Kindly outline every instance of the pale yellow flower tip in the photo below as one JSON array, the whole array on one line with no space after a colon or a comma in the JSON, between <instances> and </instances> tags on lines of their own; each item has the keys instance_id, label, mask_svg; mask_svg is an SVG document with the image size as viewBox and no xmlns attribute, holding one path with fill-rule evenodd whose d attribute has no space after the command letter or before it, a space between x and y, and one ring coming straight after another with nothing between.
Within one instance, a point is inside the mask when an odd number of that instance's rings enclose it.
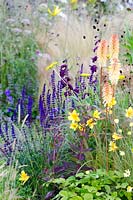
<instances>
[{"instance_id":1,"label":"pale yellow flower tip","mask_svg":"<svg viewBox=\"0 0 133 200\"><path fill-rule=\"evenodd\" d=\"M90 75L91 74L83 73L79 75L82 77L89 77Z\"/></svg>"},{"instance_id":2,"label":"pale yellow flower tip","mask_svg":"<svg viewBox=\"0 0 133 200\"><path fill-rule=\"evenodd\" d=\"M119 119L114 119L114 121L117 125L119 123Z\"/></svg>"},{"instance_id":3,"label":"pale yellow flower tip","mask_svg":"<svg viewBox=\"0 0 133 200\"><path fill-rule=\"evenodd\" d=\"M119 80L121 80L125 79L125 76L124 75L120 75L119 78Z\"/></svg>"},{"instance_id":4,"label":"pale yellow flower tip","mask_svg":"<svg viewBox=\"0 0 133 200\"><path fill-rule=\"evenodd\" d=\"M55 62L51 63L48 67L47 65L46 70L48 70L54 68L58 63L59 62Z\"/></svg>"}]
</instances>

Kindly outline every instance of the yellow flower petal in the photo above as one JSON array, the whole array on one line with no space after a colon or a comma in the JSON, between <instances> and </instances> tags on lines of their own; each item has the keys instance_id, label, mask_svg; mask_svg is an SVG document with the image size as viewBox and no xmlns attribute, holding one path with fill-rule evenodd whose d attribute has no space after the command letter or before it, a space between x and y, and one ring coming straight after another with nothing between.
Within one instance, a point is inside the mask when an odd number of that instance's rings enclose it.
<instances>
[{"instance_id":1,"label":"yellow flower petal","mask_svg":"<svg viewBox=\"0 0 133 200\"><path fill-rule=\"evenodd\" d=\"M48 67L47 65L46 70L48 70L54 68L58 63L59 62L55 62L51 63Z\"/></svg>"}]
</instances>

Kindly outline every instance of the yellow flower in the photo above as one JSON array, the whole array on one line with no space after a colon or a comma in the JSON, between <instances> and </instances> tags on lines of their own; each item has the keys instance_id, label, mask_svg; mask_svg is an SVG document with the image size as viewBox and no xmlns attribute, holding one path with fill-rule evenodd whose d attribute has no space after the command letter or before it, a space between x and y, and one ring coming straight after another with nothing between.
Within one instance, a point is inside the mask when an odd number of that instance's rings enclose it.
<instances>
[{"instance_id":1,"label":"yellow flower","mask_svg":"<svg viewBox=\"0 0 133 200\"><path fill-rule=\"evenodd\" d=\"M78 128L78 124L74 122L73 121L70 125L70 129L73 129L74 131Z\"/></svg>"},{"instance_id":2,"label":"yellow flower","mask_svg":"<svg viewBox=\"0 0 133 200\"><path fill-rule=\"evenodd\" d=\"M48 67L47 65L46 70L52 69L54 67L58 64L58 62L55 62L51 63Z\"/></svg>"},{"instance_id":3,"label":"yellow flower","mask_svg":"<svg viewBox=\"0 0 133 200\"><path fill-rule=\"evenodd\" d=\"M117 125L119 123L119 119L114 119L114 121Z\"/></svg>"},{"instance_id":4,"label":"yellow flower","mask_svg":"<svg viewBox=\"0 0 133 200\"><path fill-rule=\"evenodd\" d=\"M131 150L132 154L133 152L133 147Z\"/></svg>"},{"instance_id":5,"label":"yellow flower","mask_svg":"<svg viewBox=\"0 0 133 200\"><path fill-rule=\"evenodd\" d=\"M122 136L114 132L112 136L113 140L118 140L124 138Z\"/></svg>"},{"instance_id":6,"label":"yellow flower","mask_svg":"<svg viewBox=\"0 0 133 200\"><path fill-rule=\"evenodd\" d=\"M80 114L75 111L77 110L73 110L73 112L71 113L69 112L68 120L72 121L75 122L73 121L79 122L80 120L79 115Z\"/></svg>"},{"instance_id":7,"label":"yellow flower","mask_svg":"<svg viewBox=\"0 0 133 200\"><path fill-rule=\"evenodd\" d=\"M84 125L80 124L78 127L79 130L82 131L84 130Z\"/></svg>"},{"instance_id":8,"label":"yellow flower","mask_svg":"<svg viewBox=\"0 0 133 200\"><path fill-rule=\"evenodd\" d=\"M20 179L21 183L22 181L24 185L25 183L26 182L27 182L30 177L30 176L27 175L27 172L26 174L23 170L20 175L19 181Z\"/></svg>"},{"instance_id":9,"label":"yellow flower","mask_svg":"<svg viewBox=\"0 0 133 200\"><path fill-rule=\"evenodd\" d=\"M109 146L109 151L111 151L115 152L118 148L115 142L114 141L110 141Z\"/></svg>"},{"instance_id":10,"label":"yellow flower","mask_svg":"<svg viewBox=\"0 0 133 200\"><path fill-rule=\"evenodd\" d=\"M89 77L90 75L91 74L83 73L79 75L82 77Z\"/></svg>"},{"instance_id":11,"label":"yellow flower","mask_svg":"<svg viewBox=\"0 0 133 200\"><path fill-rule=\"evenodd\" d=\"M120 75L119 78L119 80L122 80L126 77L124 75Z\"/></svg>"},{"instance_id":12,"label":"yellow flower","mask_svg":"<svg viewBox=\"0 0 133 200\"><path fill-rule=\"evenodd\" d=\"M100 119L100 112L97 111L99 110L95 110L93 114L93 118Z\"/></svg>"},{"instance_id":13,"label":"yellow flower","mask_svg":"<svg viewBox=\"0 0 133 200\"><path fill-rule=\"evenodd\" d=\"M61 10L58 6L54 6L54 8L52 12L48 7L48 12L52 17L53 15L53 17L58 15L61 11Z\"/></svg>"},{"instance_id":14,"label":"yellow flower","mask_svg":"<svg viewBox=\"0 0 133 200\"><path fill-rule=\"evenodd\" d=\"M127 188L127 192L132 192L133 187L129 186Z\"/></svg>"},{"instance_id":15,"label":"yellow flower","mask_svg":"<svg viewBox=\"0 0 133 200\"><path fill-rule=\"evenodd\" d=\"M111 101L106 105L110 108L111 108L115 105L116 105L117 102L116 101L114 96Z\"/></svg>"},{"instance_id":16,"label":"yellow flower","mask_svg":"<svg viewBox=\"0 0 133 200\"><path fill-rule=\"evenodd\" d=\"M77 0L70 0L71 5L72 4L75 4L79 1Z\"/></svg>"},{"instance_id":17,"label":"yellow flower","mask_svg":"<svg viewBox=\"0 0 133 200\"><path fill-rule=\"evenodd\" d=\"M86 126L89 126L92 130L95 124L96 124L92 118L88 120L87 119Z\"/></svg>"},{"instance_id":18,"label":"yellow flower","mask_svg":"<svg viewBox=\"0 0 133 200\"><path fill-rule=\"evenodd\" d=\"M130 108L126 109L126 115L125 116L129 118L132 118L133 116L133 108L132 107L128 107Z\"/></svg>"}]
</instances>

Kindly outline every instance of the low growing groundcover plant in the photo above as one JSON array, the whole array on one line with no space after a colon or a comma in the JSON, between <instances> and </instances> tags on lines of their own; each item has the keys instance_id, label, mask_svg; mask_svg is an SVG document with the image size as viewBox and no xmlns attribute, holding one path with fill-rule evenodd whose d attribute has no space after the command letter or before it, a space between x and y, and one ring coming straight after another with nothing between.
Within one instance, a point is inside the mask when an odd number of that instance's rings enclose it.
<instances>
[{"instance_id":1,"label":"low growing groundcover plant","mask_svg":"<svg viewBox=\"0 0 133 200\"><path fill-rule=\"evenodd\" d=\"M58 193L55 197L54 197L50 199L57 200L132 200L133 198L132 188L129 184L128 181L128 177L123 177L125 176L121 173L117 171L111 171L111 170L107 172L106 170L99 169L95 171L78 172L75 176L71 176L67 179L61 178L54 179L49 181L50 182L43 184L46 186L52 185L56 186Z\"/></svg>"}]
</instances>

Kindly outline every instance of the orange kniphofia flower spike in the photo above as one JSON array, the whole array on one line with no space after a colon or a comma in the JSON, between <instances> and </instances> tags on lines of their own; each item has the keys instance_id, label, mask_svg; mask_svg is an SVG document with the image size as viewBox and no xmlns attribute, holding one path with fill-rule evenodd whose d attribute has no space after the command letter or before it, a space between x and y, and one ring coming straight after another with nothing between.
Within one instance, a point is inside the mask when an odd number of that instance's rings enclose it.
<instances>
[{"instance_id":1,"label":"orange kniphofia flower spike","mask_svg":"<svg viewBox=\"0 0 133 200\"><path fill-rule=\"evenodd\" d=\"M120 64L118 60L117 59L113 59L109 68L109 79L111 82L111 84L116 86L118 82L120 74Z\"/></svg>"},{"instance_id":2,"label":"orange kniphofia flower spike","mask_svg":"<svg viewBox=\"0 0 133 200\"><path fill-rule=\"evenodd\" d=\"M112 60L114 58L118 59L119 51L119 39L117 34L113 34L110 39L109 46L109 51L110 59Z\"/></svg>"},{"instance_id":3,"label":"orange kniphofia flower spike","mask_svg":"<svg viewBox=\"0 0 133 200\"><path fill-rule=\"evenodd\" d=\"M102 93L103 102L105 106L110 103L113 97L113 89L111 85L107 82L105 83L104 83L102 91L103 95Z\"/></svg>"},{"instance_id":4,"label":"orange kniphofia flower spike","mask_svg":"<svg viewBox=\"0 0 133 200\"><path fill-rule=\"evenodd\" d=\"M108 45L107 40L101 40L101 41L98 47L97 54L98 60L100 67L102 67L106 66L107 56Z\"/></svg>"}]
</instances>

